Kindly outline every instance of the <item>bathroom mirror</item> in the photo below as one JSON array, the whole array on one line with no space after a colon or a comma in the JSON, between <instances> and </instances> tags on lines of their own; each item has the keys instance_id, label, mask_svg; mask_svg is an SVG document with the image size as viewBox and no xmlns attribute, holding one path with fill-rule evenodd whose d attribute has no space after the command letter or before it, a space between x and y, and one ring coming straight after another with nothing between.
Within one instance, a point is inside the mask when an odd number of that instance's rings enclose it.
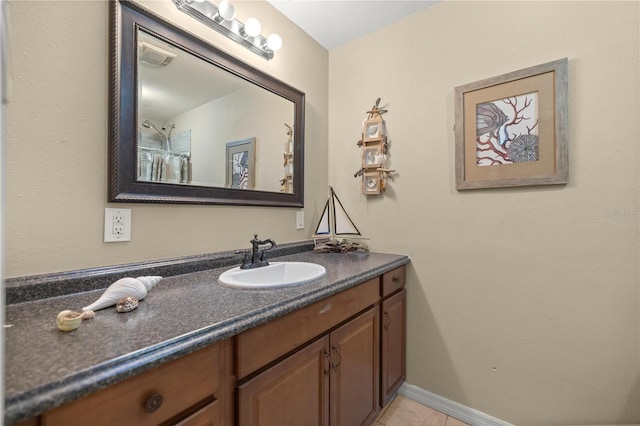
<instances>
[{"instance_id":1,"label":"bathroom mirror","mask_svg":"<svg viewBox=\"0 0 640 426\"><path fill-rule=\"evenodd\" d=\"M219 204L303 207L304 93L238 60L131 1L112 1L111 16L111 46L110 170L109 201L203 204Z\"/></svg>"}]
</instances>

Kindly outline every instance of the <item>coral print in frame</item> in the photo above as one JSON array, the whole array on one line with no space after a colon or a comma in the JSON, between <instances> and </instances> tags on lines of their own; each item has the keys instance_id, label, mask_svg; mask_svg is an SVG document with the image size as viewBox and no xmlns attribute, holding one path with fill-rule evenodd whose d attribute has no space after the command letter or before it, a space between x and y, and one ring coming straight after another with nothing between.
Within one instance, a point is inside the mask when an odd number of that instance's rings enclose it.
<instances>
[{"instance_id":1,"label":"coral print in frame","mask_svg":"<svg viewBox=\"0 0 640 426\"><path fill-rule=\"evenodd\" d=\"M255 185L255 138L252 137L247 139L226 143L226 187L238 189L254 189Z\"/></svg>"},{"instance_id":2,"label":"coral print in frame","mask_svg":"<svg viewBox=\"0 0 640 426\"><path fill-rule=\"evenodd\" d=\"M568 98L567 93L567 58L559 60L461 86L455 88L456 186L457 190L555 184L565 184L568 180L567 125Z\"/></svg>"}]
</instances>

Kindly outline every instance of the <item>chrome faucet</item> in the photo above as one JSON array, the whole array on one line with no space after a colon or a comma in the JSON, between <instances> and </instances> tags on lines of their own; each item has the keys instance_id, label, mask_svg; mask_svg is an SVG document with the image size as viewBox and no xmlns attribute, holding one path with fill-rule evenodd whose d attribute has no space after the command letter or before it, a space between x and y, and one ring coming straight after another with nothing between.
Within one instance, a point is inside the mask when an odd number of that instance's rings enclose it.
<instances>
[{"instance_id":1,"label":"chrome faucet","mask_svg":"<svg viewBox=\"0 0 640 426\"><path fill-rule=\"evenodd\" d=\"M257 234L254 234L254 238L250 242L252 245L251 257L248 251L239 251L245 254L243 261L240 267L242 269L249 269L261 267L269 265L269 263L264 257L264 251L269 250L276 247L276 243L271 239L259 240ZM260 251L260 247L267 244L271 245L267 248L263 248Z\"/></svg>"}]
</instances>

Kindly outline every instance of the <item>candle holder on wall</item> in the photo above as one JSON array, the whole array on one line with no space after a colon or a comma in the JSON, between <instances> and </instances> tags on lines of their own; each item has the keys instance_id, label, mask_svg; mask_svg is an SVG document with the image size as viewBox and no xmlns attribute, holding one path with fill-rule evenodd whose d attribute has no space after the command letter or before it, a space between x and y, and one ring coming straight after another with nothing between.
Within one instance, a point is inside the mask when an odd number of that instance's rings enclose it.
<instances>
[{"instance_id":1,"label":"candle holder on wall","mask_svg":"<svg viewBox=\"0 0 640 426\"><path fill-rule=\"evenodd\" d=\"M381 100L379 97L374 106L367 112L368 116L363 122L363 127L362 138L356 144L362 148L362 166L353 176L362 178L362 193L366 195L375 195L384 192L386 188L386 181L390 174L396 171L386 167L388 144L385 122L382 116L388 110L378 108Z\"/></svg>"},{"instance_id":2,"label":"candle holder on wall","mask_svg":"<svg viewBox=\"0 0 640 426\"><path fill-rule=\"evenodd\" d=\"M281 188L281 192L288 193L293 193L293 127L285 123L284 124L287 129L287 136L288 138L284 146L284 177L280 180Z\"/></svg>"}]
</instances>

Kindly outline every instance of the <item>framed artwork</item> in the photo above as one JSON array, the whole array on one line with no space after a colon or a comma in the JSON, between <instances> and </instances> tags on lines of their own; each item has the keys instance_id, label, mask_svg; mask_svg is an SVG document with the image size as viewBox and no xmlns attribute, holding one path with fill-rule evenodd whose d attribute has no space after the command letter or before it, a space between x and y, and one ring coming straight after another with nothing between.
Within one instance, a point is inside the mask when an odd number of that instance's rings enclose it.
<instances>
[{"instance_id":1,"label":"framed artwork","mask_svg":"<svg viewBox=\"0 0 640 426\"><path fill-rule=\"evenodd\" d=\"M387 157L383 154L382 145L382 141L369 144L367 144L363 147L363 167L366 168L381 167L384 163Z\"/></svg>"},{"instance_id":2,"label":"framed artwork","mask_svg":"<svg viewBox=\"0 0 640 426\"><path fill-rule=\"evenodd\" d=\"M227 143L226 146L226 178L225 186L229 188L242 189L254 189L255 185L255 137Z\"/></svg>"},{"instance_id":3,"label":"framed artwork","mask_svg":"<svg viewBox=\"0 0 640 426\"><path fill-rule=\"evenodd\" d=\"M568 93L567 58L558 60L461 86L455 88L455 128L456 150L455 161L457 190L555 184L564 184L568 182L568 131L567 127Z\"/></svg>"},{"instance_id":4,"label":"framed artwork","mask_svg":"<svg viewBox=\"0 0 640 426\"><path fill-rule=\"evenodd\" d=\"M383 121L381 117L377 116L373 118L364 121L364 127L363 142L375 141L376 140L381 140L383 133Z\"/></svg>"},{"instance_id":5,"label":"framed artwork","mask_svg":"<svg viewBox=\"0 0 640 426\"><path fill-rule=\"evenodd\" d=\"M380 194L381 190L380 185L380 172L371 172L369 173L363 173L363 194L369 195L374 194Z\"/></svg>"}]
</instances>

